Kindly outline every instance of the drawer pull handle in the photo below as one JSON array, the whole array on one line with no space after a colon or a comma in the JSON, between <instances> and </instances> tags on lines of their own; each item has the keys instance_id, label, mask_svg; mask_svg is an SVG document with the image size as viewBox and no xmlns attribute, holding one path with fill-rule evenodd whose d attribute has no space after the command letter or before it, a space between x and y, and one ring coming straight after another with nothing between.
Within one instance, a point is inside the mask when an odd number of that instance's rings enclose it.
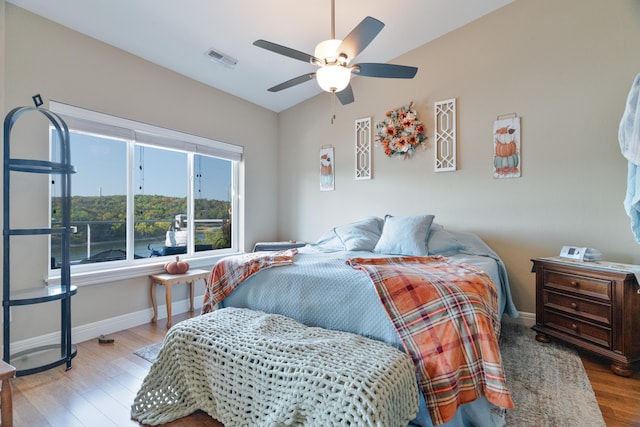
<instances>
[{"instance_id":1,"label":"drawer pull handle","mask_svg":"<svg viewBox=\"0 0 640 427\"><path fill-rule=\"evenodd\" d=\"M575 324L571 324L571 329L572 329L577 332L578 330L578 325L574 323Z\"/></svg>"},{"instance_id":2,"label":"drawer pull handle","mask_svg":"<svg viewBox=\"0 0 640 427\"><path fill-rule=\"evenodd\" d=\"M574 302L571 302L570 305L571 308L575 310L579 309L578 308L578 304Z\"/></svg>"},{"instance_id":3,"label":"drawer pull handle","mask_svg":"<svg viewBox=\"0 0 640 427\"><path fill-rule=\"evenodd\" d=\"M571 284L572 286L577 288L579 286L579 282L575 281L571 281Z\"/></svg>"}]
</instances>

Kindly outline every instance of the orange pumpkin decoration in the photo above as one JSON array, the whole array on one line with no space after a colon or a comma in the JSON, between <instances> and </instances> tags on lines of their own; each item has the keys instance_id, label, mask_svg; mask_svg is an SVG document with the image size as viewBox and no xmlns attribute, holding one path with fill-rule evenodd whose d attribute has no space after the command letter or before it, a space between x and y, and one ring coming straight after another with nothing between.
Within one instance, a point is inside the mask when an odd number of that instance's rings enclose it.
<instances>
[{"instance_id":1,"label":"orange pumpkin decoration","mask_svg":"<svg viewBox=\"0 0 640 427\"><path fill-rule=\"evenodd\" d=\"M164 265L164 270L169 274L182 274L188 271L190 267L188 263L179 259L179 256L176 256L176 260L168 262Z\"/></svg>"},{"instance_id":2,"label":"orange pumpkin decoration","mask_svg":"<svg viewBox=\"0 0 640 427\"><path fill-rule=\"evenodd\" d=\"M495 150L495 154L498 156L503 157L507 157L516 154L516 146L515 142L511 141L513 142L505 143L496 142Z\"/></svg>"}]
</instances>

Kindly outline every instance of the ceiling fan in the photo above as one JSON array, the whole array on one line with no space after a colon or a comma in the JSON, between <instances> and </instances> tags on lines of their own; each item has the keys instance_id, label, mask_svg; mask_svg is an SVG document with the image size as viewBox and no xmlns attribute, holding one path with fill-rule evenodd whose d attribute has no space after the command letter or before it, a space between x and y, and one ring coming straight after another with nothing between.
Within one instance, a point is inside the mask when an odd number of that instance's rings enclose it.
<instances>
[{"instance_id":1,"label":"ceiling fan","mask_svg":"<svg viewBox=\"0 0 640 427\"><path fill-rule=\"evenodd\" d=\"M331 39L320 42L316 47L313 55L309 54L261 39L255 41L253 45L294 59L313 64L319 67L317 71L299 76L267 89L271 92L277 92L303 83L315 78L322 89L328 92L335 93L341 104L345 105L354 101L353 91L350 84L351 74L369 77L394 78L412 79L418 71L417 67L382 63L359 63L350 65L351 61L361 52L365 49L384 27L384 23L374 18L367 16L343 40L335 39L335 0L331 0Z\"/></svg>"}]
</instances>

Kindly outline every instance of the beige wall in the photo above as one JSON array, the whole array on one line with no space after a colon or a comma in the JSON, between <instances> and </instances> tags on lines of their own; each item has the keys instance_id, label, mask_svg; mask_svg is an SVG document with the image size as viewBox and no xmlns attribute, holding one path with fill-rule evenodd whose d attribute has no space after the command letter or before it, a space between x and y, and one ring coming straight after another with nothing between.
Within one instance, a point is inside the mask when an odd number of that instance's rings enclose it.
<instances>
[{"instance_id":1,"label":"beige wall","mask_svg":"<svg viewBox=\"0 0 640 427\"><path fill-rule=\"evenodd\" d=\"M280 114L279 237L285 239L314 240L329 227L368 215L434 213L437 221L452 229L475 231L506 261L517 306L522 312L535 312L533 277L530 258L557 255L563 244L597 247L612 261L640 263L640 247L633 239L622 203L626 187L626 162L620 153L617 138L618 125L630 85L640 69L640 0L519 0L392 61L420 67L417 77L410 81L358 78L353 81L356 103L336 107L337 123L330 125L330 97L326 93ZM354 119L371 116L375 124L387 110L412 101L428 130L428 147L409 160L387 159L378 146L373 152L373 180L354 181ZM522 141L522 178L502 180L492 179L492 125L497 116L514 111L521 117ZM433 173L433 102L456 97L458 112L458 172ZM324 144L333 144L336 154L336 189L332 192L319 192L318 149Z\"/></svg>"},{"instance_id":2,"label":"beige wall","mask_svg":"<svg viewBox=\"0 0 640 427\"><path fill-rule=\"evenodd\" d=\"M32 105L31 96L39 92L45 101L53 100L192 134L244 146L245 158L245 228L244 245L250 248L256 240L274 240L277 236L277 172L273 165L277 163L277 117L275 113L201 84L39 17L7 3L3 10L7 17L2 22L6 32L2 45L6 47L3 71L5 79L3 105L6 111L17 106ZM150 308L147 276L120 282L82 287L73 301L73 326L80 326ZM57 317L53 314L60 304L48 304L13 309L13 339L30 337L56 330ZM46 243L41 241L13 255L12 279L16 286L36 286L46 275L47 264ZM21 178L15 180L19 190L11 193L16 206L28 199L32 207L28 213L47 221L47 182L37 186L26 186ZM28 130L27 137L19 142L21 153L28 158L47 156L47 139L33 137ZM187 297L183 289L177 289L176 300ZM239 116L244 122L241 126L237 124Z\"/></svg>"},{"instance_id":3,"label":"beige wall","mask_svg":"<svg viewBox=\"0 0 640 427\"><path fill-rule=\"evenodd\" d=\"M414 81L357 78L353 83L357 102L346 107L336 106L337 121L330 126L331 102L325 93L278 115L174 73L38 17L12 5L4 6L3 109L30 104L32 94L95 110L244 146L246 174L245 186L246 222L245 246L250 247L256 240L287 239L314 240L329 227L368 215L434 213L437 221L450 228L475 231L503 256L509 268L516 303L521 311L534 312L532 277L529 258L556 254L563 243L598 247L613 261L640 263L640 247L633 241L622 205L625 189L626 165L617 145L617 127L630 84L640 67L637 49L640 38L640 0L517 0L512 4L399 58L395 61L421 67ZM385 158L378 146L373 152L373 181L354 181L353 121L371 115L375 123L389 109L412 101L428 128L429 145L409 161ZM82 287L73 302L73 325L77 327L150 308L147 278ZM491 125L497 115L515 111L522 119L522 178L496 181L492 178ZM458 172L433 173L433 102L454 97L458 103ZM44 304L14 314L14 339L28 338L56 330L53 309ZM41 282L47 269L44 249L23 253L13 271L16 280ZM331 143L336 149L336 191L319 192L317 155L320 146ZM37 191L35 212L46 212L46 185ZM22 148L29 154L46 152L46 143L35 140ZM252 126L234 126L239 111Z\"/></svg>"}]
</instances>

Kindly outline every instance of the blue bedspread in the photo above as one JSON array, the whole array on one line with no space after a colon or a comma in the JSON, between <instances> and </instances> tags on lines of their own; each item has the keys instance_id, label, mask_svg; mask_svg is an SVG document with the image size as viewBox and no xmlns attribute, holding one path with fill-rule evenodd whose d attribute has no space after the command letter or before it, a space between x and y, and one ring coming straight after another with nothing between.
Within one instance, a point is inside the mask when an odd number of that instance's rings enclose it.
<instances>
[{"instance_id":1,"label":"blue bedspread","mask_svg":"<svg viewBox=\"0 0 640 427\"><path fill-rule=\"evenodd\" d=\"M345 265L345 259L355 257L384 257L388 255L362 251L325 252L314 246L301 247L292 265L281 266L260 271L240 285L233 293L220 303L220 307L238 307L285 315L307 325L355 333L363 336L382 341L402 350L402 343L384 309L368 276L364 273ZM454 233L460 245L457 253L447 255L470 264L486 272L496 284L499 296L500 316L505 313L513 317L518 315L512 300L506 270L500 258L479 237L469 233ZM443 426L454 427L475 425L492 426L505 425L501 410L494 408L486 399L482 398L460 408L456 417ZM423 398L419 414L411 425L432 426Z\"/></svg>"}]
</instances>

